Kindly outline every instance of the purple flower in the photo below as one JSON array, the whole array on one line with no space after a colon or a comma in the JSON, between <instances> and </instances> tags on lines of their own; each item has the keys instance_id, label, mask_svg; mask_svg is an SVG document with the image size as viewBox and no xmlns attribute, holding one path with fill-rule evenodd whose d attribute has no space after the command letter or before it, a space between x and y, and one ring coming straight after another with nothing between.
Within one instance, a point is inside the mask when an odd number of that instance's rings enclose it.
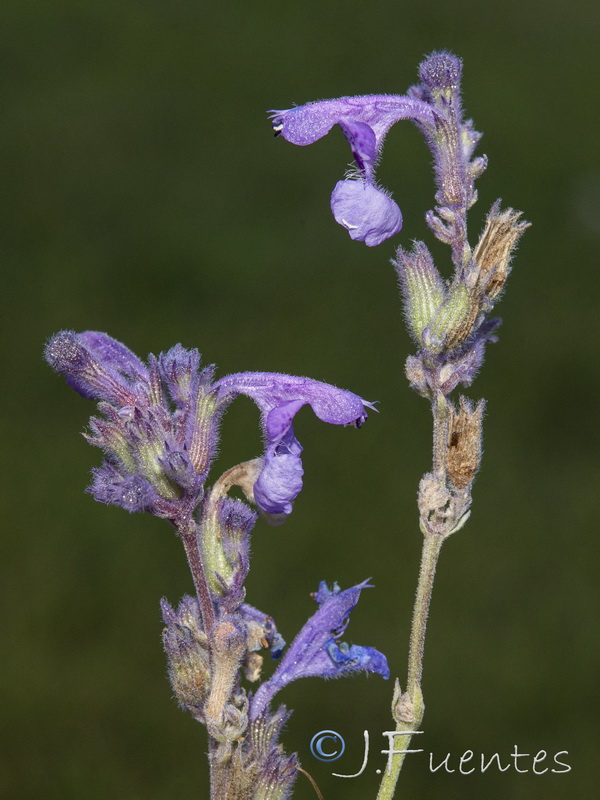
<instances>
[{"instance_id":1,"label":"purple flower","mask_svg":"<svg viewBox=\"0 0 600 800\"><path fill-rule=\"evenodd\" d=\"M342 592L336 583L331 591L323 581L314 597L320 607L307 622L292 643L272 677L260 686L251 702L250 718L254 720L266 709L275 694L282 688L298 678L315 676L327 678L335 678L362 671L376 673L387 679L390 675L386 657L374 648L338 642L347 627L350 613L357 603L362 589L369 588L368 580Z\"/></svg>"},{"instance_id":2,"label":"purple flower","mask_svg":"<svg viewBox=\"0 0 600 800\"><path fill-rule=\"evenodd\" d=\"M64 331L51 338L46 348L46 358L52 367L65 376L69 384L85 397L98 400L101 416L90 419L89 442L102 448L107 458L94 472L90 490L96 500L120 506L130 511L144 511L173 520L188 518L202 500L204 483L216 451L218 422L226 406L238 395L245 394L256 402L261 412L266 447L253 488L254 500L261 509L270 514L290 514L293 501L302 488L301 446L293 434L292 418L303 405L309 403L320 420L334 424L361 426L367 417L366 407L374 407L356 395L318 381L275 373L239 373L214 381L214 368L200 368L200 353L177 345L157 358L150 356L146 365L123 345L104 333Z\"/></svg>"},{"instance_id":3,"label":"purple flower","mask_svg":"<svg viewBox=\"0 0 600 800\"><path fill-rule=\"evenodd\" d=\"M225 400L241 394L251 397L262 411L262 424L266 447L262 468L254 486L254 499L259 507L269 514L289 514L292 509L292 502L301 490L303 471L300 456L302 447L295 437L292 425L293 416L305 405L309 403L318 418L331 424L352 425L360 427L367 418L366 408L373 408L372 404L349 392L315 380L274 373L239 373L218 380L214 387L218 392L218 397Z\"/></svg>"},{"instance_id":4,"label":"purple flower","mask_svg":"<svg viewBox=\"0 0 600 800\"><path fill-rule=\"evenodd\" d=\"M336 185L331 198L331 207L336 221L347 229L352 239L365 242L366 246L375 246L399 232L402 225L401 211L388 193L377 186L375 179L375 169L388 129L400 119L411 119L432 130L436 114L430 104L418 98L394 95L367 95L314 102L287 110L270 112L274 132L293 144L302 145L311 144L328 133L336 123L340 126L350 145L358 170Z\"/></svg>"},{"instance_id":5,"label":"purple flower","mask_svg":"<svg viewBox=\"0 0 600 800\"><path fill-rule=\"evenodd\" d=\"M475 147L480 138L471 121L463 121L460 99L461 60L446 50L431 53L420 65L419 74L420 83L410 88L406 95L368 95L313 102L286 110L270 112L275 134L298 146L311 144L327 134L335 124L339 125L350 145L356 166L334 189L331 199L331 207L336 221L347 229L353 239L374 247L394 235L401 229L402 217L399 209L388 193L376 184L375 168L382 151L385 136L392 125L403 119L411 120L421 130L433 155L437 188L435 210L427 211L426 220L438 239L452 245L454 263L461 263L466 241L466 211L475 201L474 181L486 167L486 157L472 158Z\"/></svg>"}]
</instances>

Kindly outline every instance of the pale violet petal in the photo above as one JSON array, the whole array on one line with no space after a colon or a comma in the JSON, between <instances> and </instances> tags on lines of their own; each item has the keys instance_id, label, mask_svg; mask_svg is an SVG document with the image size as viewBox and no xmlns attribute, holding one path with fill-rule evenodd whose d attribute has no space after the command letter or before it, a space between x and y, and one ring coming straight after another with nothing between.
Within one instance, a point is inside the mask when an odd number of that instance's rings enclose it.
<instances>
[{"instance_id":1,"label":"pale violet petal","mask_svg":"<svg viewBox=\"0 0 600 800\"><path fill-rule=\"evenodd\" d=\"M337 182L331 197L331 208L336 221L348 230L350 237L357 241L364 241L367 246L376 246L399 232L402 226L402 215L400 209L391 197L370 183L352 179Z\"/></svg>"}]
</instances>

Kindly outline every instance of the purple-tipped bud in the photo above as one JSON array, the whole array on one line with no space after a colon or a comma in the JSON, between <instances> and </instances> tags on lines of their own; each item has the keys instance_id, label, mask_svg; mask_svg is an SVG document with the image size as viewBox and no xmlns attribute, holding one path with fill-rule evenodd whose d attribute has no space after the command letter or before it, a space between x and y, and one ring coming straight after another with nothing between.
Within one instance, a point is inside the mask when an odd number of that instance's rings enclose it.
<instances>
[{"instance_id":1,"label":"purple-tipped bud","mask_svg":"<svg viewBox=\"0 0 600 800\"><path fill-rule=\"evenodd\" d=\"M226 497L217 501L217 511L218 523L222 539L222 544L225 557L230 566L230 575L219 576L233 589L242 585L247 575L249 567L250 541L250 534L259 516L243 502L237 499Z\"/></svg>"},{"instance_id":2,"label":"purple-tipped bud","mask_svg":"<svg viewBox=\"0 0 600 800\"><path fill-rule=\"evenodd\" d=\"M272 747L253 784L254 797L260 800L290 800L295 782L301 769L296 754L286 755L282 747L278 745Z\"/></svg>"},{"instance_id":3,"label":"purple-tipped bud","mask_svg":"<svg viewBox=\"0 0 600 800\"><path fill-rule=\"evenodd\" d=\"M179 604L176 611L164 597L160 603L163 620L166 625L175 624L183 625L191 629L198 638L206 642L206 637L202 630L198 599L185 594Z\"/></svg>"},{"instance_id":4,"label":"purple-tipped bud","mask_svg":"<svg viewBox=\"0 0 600 800\"><path fill-rule=\"evenodd\" d=\"M124 376L133 381L148 378L148 370L141 360L128 348L120 342L104 333L96 331L86 331L76 335L78 338L100 363L107 367L112 367Z\"/></svg>"},{"instance_id":5,"label":"purple-tipped bud","mask_svg":"<svg viewBox=\"0 0 600 800\"><path fill-rule=\"evenodd\" d=\"M239 500L227 497L218 497L214 490L204 503L201 527L202 532L201 543L203 560L207 581L212 593L217 597L223 598L222 602L232 612L244 598L243 586L249 567L250 533L258 516L246 504Z\"/></svg>"},{"instance_id":6,"label":"purple-tipped bud","mask_svg":"<svg viewBox=\"0 0 600 800\"><path fill-rule=\"evenodd\" d=\"M248 748L247 759L232 759L230 785L254 800L289 800L294 782L299 774L299 765L296 755L286 755L279 741L282 728L290 715L284 706L279 706L275 712L264 715L250 724L245 736L245 743ZM248 770L248 764L252 764L252 769Z\"/></svg>"},{"instance_id":7,"label":"purple-tipped bud","mask_svg":"<svg viewBox=\"0 0 600 800\"><path fill-rule=\"evenodd\" d=\"M97 354L98 350L91 349L86 340L86 334L77 334L71 331L62 331L51 338L46 347L45 356L51 367L66 377L68 384L84 397L107 401L121 406L132 405L136 402L136 394L115 365L112 353L107 363L102 363ZM108 348L110 349L110 343L120 344L103 334L93 333L97 337L103 337ZM123 350L128 350L120 345Z\"/></svg>"},{"instance_id":8,"label":"purple-tipped bud","mask_svg":"<svg viewBox=\"0 0 600 800\"><path fill-rule=\"evenodd\" d=\"M462 63L460 59L447 51L436 51L426 58L419 66L419 79L432 90L456 89L459 85L461 80L462 68Z\"/></svg>"},{"instance_id":9,"label":"purple-tipped bud","mask_svg":"<svg viewBox=\"0 0 600 800\"><path fill-rule=\"evenodd\" d=\"M62 331L50 338L45 348L45 357L50 366L56 371L62 374L75 374L80 373L90 366L90 358L86 349L81 345L75 332L71 331Z\"/></svg>"},{"instance_id":10,"label":"purple-tipped bud","mask_svg":"<svg viewBox=\"0 0 600 800\"><path fill-rule=\"evenodd\" d=\"M212 388L212 370L199 371L200 357L196 350L188 351L178 345L157 359L150 355L147 366L125 346L106 334L94 331L77 334L67 330L54 336L46 346L46 357L51 366L65 376L69 384L85 397L100 400L99 411L105 416L91 419L88 441L104 450L108 460L95 473L90 491L99 502L117 504L130 511L146 511L167 519L189 518L190 510L198 505L202 496L202 487L216 448L216 430L220 414Z\"/></svg>"},{"instance_id":11,"label":"purple-tipped bud","mask_svg":"<svg viewBox=\"0 0 600 800\"><path fill-rule=\"evenodd\" d=\"M218 518L221 525L227 538L231 540L238 540L247 536L253 528L257 519L257 514L250 509L245 503L239 500L230 498L224 498L218 501Z\"/></svg>"},{"instance_id":12,"label":"purple-tipped bud","mask_svg":"<svg viewBox=\"0 0 600 800\"><path fill-rule=\"evenodd\" d=\"M189 401L191 392L200 368L200 355L197 349L186 350L181 344L177 344L164 353L159 354L158 362L161 376L167 385L171 396L176 406L182 409Z\"/></svg>"}]
</instances>

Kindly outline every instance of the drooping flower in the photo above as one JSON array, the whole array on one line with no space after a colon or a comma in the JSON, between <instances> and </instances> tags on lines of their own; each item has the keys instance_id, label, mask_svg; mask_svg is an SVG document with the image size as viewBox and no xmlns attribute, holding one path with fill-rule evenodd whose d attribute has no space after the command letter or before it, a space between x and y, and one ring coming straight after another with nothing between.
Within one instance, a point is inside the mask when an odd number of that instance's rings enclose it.
<instances>
[{"instance_id":1,"label":"drooping flower","mask_svg":"<svg viewBox=\"0 0 600 800\"><path fill-rule=\"evenodd\" d=\"M295 437L292 425L293 416L305 405L309 404L318 418L331 424L361 426L367 418L367 408L374 408L372 404L349 392L315 380L274 373L238 373L219 380L214 384L220 398L225 399L240 394L247 395L255 401L261 411L262 424L266 447L262 468L254 487L254 498L259 507L271 514L289 514L292 509L292 502L301 490L303 471L300 456L303 448Z\"/></svg>"},{"instance_id":2,"label":"drooping flower","mask_svg":"<svg viewBox=\"0 0 600 800\"><path fill-rule=\"evenodd\" d=\"M431 53L420 65L418 84L410 88L406 95L367 95L312 102L286 110L270 112L274 132L293 144L308 145L327 134L335 124L340 126L350 145L356 166L334 189L331 199L331 208L337 222L346 228L353 239L374 247L400 231L402 220L400 210L388 193L376 184L375 170L388 129L399 120L408 119L420 129L433 155L437 187L436 208L426 213L426 220L438 239L453 246L453 258L457 264L464 254L466 212L476 199L474 182L487 166L485 157L472 158L479 136L470 120L463 120L460 100L461 60L446 50Z\"/></svg>"},{"instance_id":3,"label":"drooping flower","mask_svg":"<svg viewBox=\"0 0 600 800\"><path fill-rule=\"evenodd\" d=\"M347 644L339 641L347 626L350 613L358 602L362 589L371 587L367 580L343 592L336 583L330 591L325 581L321 583L314 598L320 607L307 622L296 637L271 678L260 686L250 703L250 718L255 719L263 713L277 692L286 685L299 678L314 676L328 678L335 678L362 671L376 673L387 679L390 675L386 657L380 652L372 647Z\"/></svg>"},{"instance_id":4,"label":"drooping flower","mask_svg":"<svg viewBox=\"0 0 600 800\"><path fill-rule=\"evenodd\" d=\"M302 488L301 446L293 434L292 418L303 405L310 404L318 418L329 423L360 426L367 417L366 408L373 406L352 393L318 381L275 373L248 372L231 375L214 382L214 367L201 368L198 350L187 350L178 344L157 358L150 356L146 365L123 345L105 333L64 331L51 338L46 347L46 359L54 369L64 375L70 385L85 397L98 400L101 417L92 417L88 442L103 448L106 457L101 467L94 469L90 490L97 501L118 505L129 511L144 511L173 520L189 517L203 498L203 486L216 451L218 426L223 411L234 398L241 394L251 397L260 408L266 448L253 487L253 499L262 510L270 514L290 513L293 501Z\"/></svg>"},{"instance_id":5,"label":"drooping flower","mask_svg":"<svg viewBox=\"0 0 600 800\"><path fill-rule=\"evenodd\" d=\"M399 232L402 225L402 216L399 208L388 193L376 184L375 169L388 129L400 119L412 119L430 127L434 125L434 111L428 103L416 98L396 95L367 95L314 102L285 110L271 112L272 125L276 134L297 145L309 145L328 133L335 124L339 125L350 145L358 171L336 184L331 199L331 208L337 222L347 229L352 239L365 242L366 246L375 246Z\"/></svg>"}]
</instances>

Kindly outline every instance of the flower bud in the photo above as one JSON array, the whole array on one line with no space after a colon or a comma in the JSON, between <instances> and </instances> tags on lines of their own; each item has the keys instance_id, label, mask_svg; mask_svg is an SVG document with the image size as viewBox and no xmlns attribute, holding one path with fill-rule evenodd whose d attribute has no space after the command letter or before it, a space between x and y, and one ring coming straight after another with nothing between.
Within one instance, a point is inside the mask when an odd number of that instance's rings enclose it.
<instances>
[{"instance_id":1,"label":"flower bud","mask_svg":"<svg viewBox=\"0 0 600 800\"><path fill-rule=\"evenodd\" d=\"M167 656L170 682L175 696L182 707L197 717L202 717L202 707L208 695L211 683L206 634L201 631L197 617L197 605L194 599L187 597L182 602L176 614L166 600L160 601L166 625L163 631L163 644Z\"/></svg>"},{"instance_id":2,"label":"flower bud","mask_svg":"<svg viewBox=\"0 0 600 800\"><path fill-rule=\"evenodd\" d=\"M247 567L249 555L249 536L258 516L242 501L227 497L218 497L218 491L213 490L205 505L202 523L202 544L203 558L207 579L211 592L217 596L223 596L234 583L239 569Z\"/></svg>"},{"instance_id":3,"label":"flower bud","mask_svg":"<svg viewBox=\"0 0 600 800\"><path fill-rule=\"evenodd\" d=\"M446 296L444 283L433 262L431 255L423 242L415 242L413 252L408 252L399 246L397 253L397 260L393 262L398 275L403 296L406 316L412 335L420 345L423 331L435 317L445 300Z\"/></svg>"},{"instance_id":4,"label":"flower bud","mask_svg":"<svg viewBox=\"0 0 600 800\"><path fill-rule=\"evenodd\" d=\"M462 64L461 60L452 54L446 51L436 51L429 56L420 64L419 71L419 79L432 90L445 90L458 88L461 78L462 68Z\"/></svg>"},{"instance_id":5,"label":"flower bud","mask_svg":"<svg viewBox=\"0 0 600 800\"><path fill-rule=\"evenodd\" d=\"M45 349L45 358L53 369L66 377L68 384L84 397L105 400L120 406L134 405L136 396L127 383L122 374L110 361L104 364L86 344L86 336L72 331L61 331L49 340ZM110 340L125 350L129 351L114 340Z\"/></svg>"}]
</instances>

